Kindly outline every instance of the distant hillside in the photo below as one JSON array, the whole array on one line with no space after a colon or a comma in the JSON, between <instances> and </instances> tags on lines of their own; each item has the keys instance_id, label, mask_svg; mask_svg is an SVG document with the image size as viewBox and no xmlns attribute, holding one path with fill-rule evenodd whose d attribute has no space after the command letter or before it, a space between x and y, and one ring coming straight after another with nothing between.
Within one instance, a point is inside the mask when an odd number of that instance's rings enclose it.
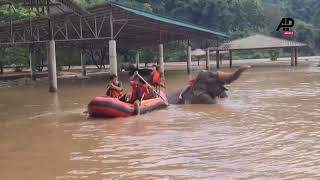
<instances>
[{"instance_id":1,"label":"distant hillside","mask_svg":"<svg viewBox=\"0 0 320 180\"><path fill-rule=\"evenodd\" d=\"M277 27L283 17L290 17L294 18L296 22L295 29L297 31L297 35L293 40L307 43L311 47L303 52L306 54L320 54L320 0L236 0L152 0L113 0L126 5L164 15L177 18L184 20L207 27L211 29L221 31L230 34L234 39L256 33L260 33L269 34L275 36L280 36L279 32L275 32ZM86 5L90 4L94 4L98 2L105 2L105 0L82 0Z\"/></svg>"}]
</instances>

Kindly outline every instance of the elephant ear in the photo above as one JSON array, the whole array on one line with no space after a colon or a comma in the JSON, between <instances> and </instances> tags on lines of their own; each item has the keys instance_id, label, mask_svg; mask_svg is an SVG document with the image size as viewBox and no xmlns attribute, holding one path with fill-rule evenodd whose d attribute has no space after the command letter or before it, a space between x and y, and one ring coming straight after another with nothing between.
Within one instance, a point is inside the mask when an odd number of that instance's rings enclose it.
<instances>
[{"instance_id":1,"label":"elephant ear","mask_svg":"<svg viewBox=\"0 0 320 180\"><path fill-rule=\"evenodd\" d=\"M208 94L213 98L227 93L224 92L228 90L228 89L224 87L225 83L219 79L218 73L210 72L200 72L197 77L196 80L196 82L192 90L195 95L198 94L204 94L202 93Z\"/></svg>"},{"instance_id":2,"label":"elephant ear","mask_svg":"<svg viewBox=\"0 0 320 180\"><path fill-rule=\"evenodd\" d=\"M222 84L218 84L214 86L210 86L208 90L208 91L211 96L212 97L216 97L220 96L227 93L224 93L229 90L223 86L225 85Z\"/></svg>"},{"instance_id":3,"label":"elephant ear","mask_svg":"<svg viewBox=\"0 0 320 180\"><path fill-rule=\"evenodd\" d=\"M208 93L209 83L210 85L210 72L202 71L197 75L194 85L192 87L191 92L193 95L198 96L201 94L206 93Z\"/></svg>"}]
</instances>

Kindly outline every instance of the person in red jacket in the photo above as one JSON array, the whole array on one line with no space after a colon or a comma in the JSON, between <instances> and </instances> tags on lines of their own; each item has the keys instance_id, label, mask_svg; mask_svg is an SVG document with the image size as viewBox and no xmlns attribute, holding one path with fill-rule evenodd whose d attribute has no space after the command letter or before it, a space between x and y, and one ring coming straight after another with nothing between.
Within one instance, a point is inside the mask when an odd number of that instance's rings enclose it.
<instances>
[{"instance_id":1,"label":"person in red jacket","mask_svg":"<svg viewBox=\"0 0 320 180\"><path fill-rule=\"evenodd\" d=\"M140 109L141 101L148 98L150 93L149 90L148 86L146 85L144 81L143 81L137 77L135 77L131 82L130 80L131 89L132 87L131 97L129 101L129 103L131 103L135 105L136 106L136 110L138 115L140 114Z\"/></svg>"}]
</instances>

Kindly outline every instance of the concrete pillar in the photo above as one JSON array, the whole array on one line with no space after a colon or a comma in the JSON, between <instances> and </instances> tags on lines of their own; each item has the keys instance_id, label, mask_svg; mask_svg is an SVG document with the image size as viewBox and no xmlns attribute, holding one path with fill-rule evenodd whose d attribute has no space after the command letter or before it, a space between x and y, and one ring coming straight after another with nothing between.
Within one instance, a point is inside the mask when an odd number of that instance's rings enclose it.
<instances>
[{"instance_id":1,"label":"concrete pillar","mask_svg":"<svg viewBox=\"0 0 320 180\"><path fill-rule=\"evenodd\" d=\"M56 62L56 55L55 46L55 42L54 40L50 40L49 42L48 49L48 70L49 84L49 92L56 92L57 90L57 79Z\"/></svg>"},{"instance_id":2,"label":"concrete pillar","mask_svg":"<svg viewBox=\"0 0 320 180\"><path fill-rule=\"evenodd\" d=\"M292 48L291 53L291 66L294 66L294 58L295 60L294 52L295 52L294 48Z\"/></svg>"},{"instance_id":3,"label":"concrete pillar","mask_svg":"<svg viewBox=\"0 0 320 180\"><path fill-rule=\"evenodd\" d=\"M32 48L30 48L29 51L29 56L30 70L30 76L31 80L36 80L36 78L34 68L34 63L32 57L32 55L34 52Z\"/></svg>"},{"instance_id":4,"label":"concrete pillar","mask_svg":"<svg viewBox=\"0 0 320 180\"><path fill-rule=\"evenodd\" d=\"M86 76L86 63L84 59L83 58L83 50L80 50L80 54L81 68L82 76Z\"/></svg>"},{"instance_id":5,"label":"concrete pillar","mask_svg":"<svg viewBox=\"0 0 320 180\"><path fill-rule=\"evenodd\" d=\"M136 68L139 69L140 59L140 55L138 50L136 53Z\"/></svg>"},{"instance_id":6,"label":"concrete pillar","mask_svg":"<svg viewBox=\"0 0 320 180\"><path fill-rule=\"evenodd\" d=\"M216 68L219 69L220 67L220 57L219 50L217 50L216 53Z\"/></svg>"},{"instance_id":7,"label":"concrete pillar","mask_svg":"<svg viewBox=\"0 0 320 180\"><path fill-rule=\"evenodd\" d=\"M191 57L192 59L191 54L191 45L189 44L188 46L187 57L188 55L187 60L187 73L190 74L191 74Z\"/></svg>"},{"instance_id":8,"label":"concrete pillar","mask_svg":"<svg viewBox=\"0 0 320 180\"><path fill-rule=\"evenodd\" d=\"M232 50L229 51L230 56L229 67L232 68Z\"/></svg>"},{"instance_id":9,"label":"concrete pillar","mask_svg":"<svg viewBox=\"0 0 320 180\"><path fill-rule=\"evenodd\" d=\"M164 57L163 44L159 44L159 66L161 67L163 75L164 75Z\"/></svg>"},{"instance_id":10,"label":"concrete pillar","mask_svg":"<svg viewBox=\"0 0 320 180\"><path fill-rule=\"evenodd\" d=\"M206 70L209 70L210 68L210 50L208 47L206 50Z\"/></svg>"},{"instance_id":11,"label":"concrete pillar","mask_svg":"<svg viewBox=\"0 0 320 180\"><path fill-rule=\"evenodd\" d=\"M109 54L110 70L110 74L114 74L117 75L117 58L116 45L116 41L114 40L110 40L109 43Z\"/></svg>"},{"instance_id":12,"label":"concrete pillar","mask_svg":"<svg viewBox=\"0 0 320 180\"><path fill-rule=\"evenodd\" d=\"M296 48L294 48L295 62L295 66L299 65L298 64L298 49Z\"/></svg>"}]
</instances>

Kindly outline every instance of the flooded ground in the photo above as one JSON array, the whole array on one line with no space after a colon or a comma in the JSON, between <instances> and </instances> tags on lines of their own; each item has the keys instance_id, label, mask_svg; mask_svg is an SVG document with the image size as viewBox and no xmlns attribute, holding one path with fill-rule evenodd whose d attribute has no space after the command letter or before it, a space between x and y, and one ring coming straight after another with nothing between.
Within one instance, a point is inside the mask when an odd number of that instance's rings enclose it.
<instances>
[{"instance_id":1,"label":"flooded ground","mask_svg":"<svg viewBox=\"0 0 320 180\"><path fill-rule=\"evenodd\" d=\"M48 94L46 84L33 87L5 88L0 89L0 172L2 180L85 179L211 179L246 179L250 178L267 179L320 179L320 69L315 67L282 68L269 68L254 68L244 74L242 78L230 86L229 98L216 105L201 105L171 106L167 109L132 118L108 120L90 119L84 113L86 105L93 97L104 93L105 83L102 78L88 79L77 81L68 80L59 82L59 94ZM168 92L184 85L187 78L183 72L170 72L166 76Z\"/></svg>"}]
</instances>

